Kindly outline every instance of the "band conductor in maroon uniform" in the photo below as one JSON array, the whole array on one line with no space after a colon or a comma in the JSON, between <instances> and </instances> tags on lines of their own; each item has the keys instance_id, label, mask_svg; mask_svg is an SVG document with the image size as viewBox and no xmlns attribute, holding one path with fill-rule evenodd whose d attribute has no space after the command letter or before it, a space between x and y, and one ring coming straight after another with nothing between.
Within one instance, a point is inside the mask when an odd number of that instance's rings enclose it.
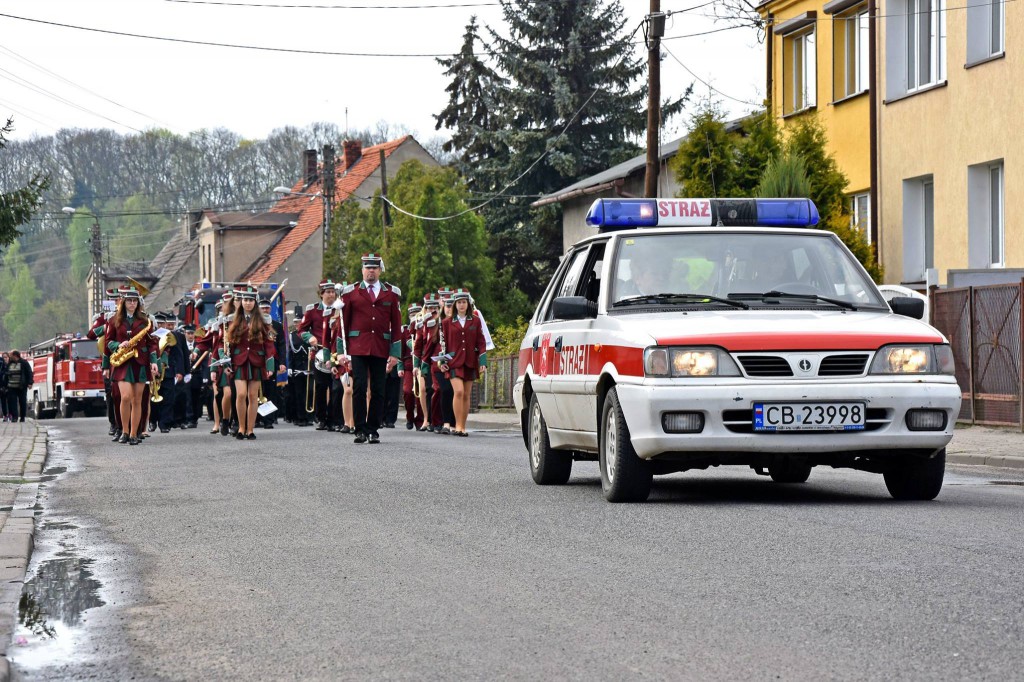
<instances>
[{"instance_id":1,"label":"band conductor in maroon uniform","mask_svg":"<svg viewBox=\"0 0 1024 682\"><path fill-rule=\"evenodd\" d=\"M383 415L386 376L400 359L401 329L401 293L398 288L381 281L379 277L383 270L383 261L379 254L369 253L362 256L362 282L346 288L342 296L344 303L342 311L346 350L351 359L353 386L353 402L356 434L354 443L379 443L379 429ZM366 398L367 385L371 391L368 409Z\"/></svg>"}]
</instances>

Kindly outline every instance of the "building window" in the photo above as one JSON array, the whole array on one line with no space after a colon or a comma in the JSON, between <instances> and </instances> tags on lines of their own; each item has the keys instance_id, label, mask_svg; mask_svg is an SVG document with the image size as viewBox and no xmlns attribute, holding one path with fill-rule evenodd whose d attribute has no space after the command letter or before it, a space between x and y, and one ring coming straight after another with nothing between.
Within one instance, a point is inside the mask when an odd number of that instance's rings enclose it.
<instances>
[{"instance_id":1,"label":"building window","mask_svg":"<svg viewBox=\"0 0 1024 682\"><path fill-rule=\"evenodd\" d=\"M909 283L926 282L927 271L935 267L934 250L934 182L932 176L922 177L903 181L903 263L904 267L903 280Z\"/></svg>"},{"instance_id":2,"label":"building window","mask_svg":"<svg viewBox=\"0 0 1024 682\"><path fill-rule=\"evenodd\" d=\"M1006 0L969 0L967 6L967 61L968 65L979 62L1004 53L1005 47L1005 8Z\"/></svg>"},{"instance_id":3,"label":"building window","mask_svg":"<svg viewBox=\"0 0 1024 682\"><path fill-rule=\"evenodd\" d=\"M871 242L870 215L870 193L860 193L850 197L851 226L862 232L870 245Z\"/></svg>"},{"instance_id":4,"label":"building window","mask_svg":"<svg viewBox=\"0 0 1024 682\"><path fill-rule=\"evenodd\" d=\"M834 79L834 98L838 100L867 91L870 85L869 70L869 28L867 11L862 6L852 12L834 17L835 70Z\"/></svg>"},{"instance_id":5,"label":"building window","mask_svg":"<svg viewBox=\"0 0 1024 682\"><path fill-rule=\"evenodd\" d=\"M816 63L815 30L811 30L785 37L783 43L783 60L785 72L784 89L784 114L794 113L816 105Z\"/></svg>"},{"instance_id":6,"label":"building window","mask_svg":"<svg viewBox=\"0 0 1024 682\"><path fill-rule=\"evenodd\" d=\"M912 91L945 80L945 57L946 23L942 0L908 0L907 25L907 62L908 90Z\"/></svg>"},{"instance_id":7,"label":"building window","mask_svg":"<svg viewBox=\"0 0 1024 682\"><path fill-rule=\"evenodd\" d=\"M972 268L1005 267L1004 165L1002 160L968 166L968 266Z\"/></svg>"}]
</instances>

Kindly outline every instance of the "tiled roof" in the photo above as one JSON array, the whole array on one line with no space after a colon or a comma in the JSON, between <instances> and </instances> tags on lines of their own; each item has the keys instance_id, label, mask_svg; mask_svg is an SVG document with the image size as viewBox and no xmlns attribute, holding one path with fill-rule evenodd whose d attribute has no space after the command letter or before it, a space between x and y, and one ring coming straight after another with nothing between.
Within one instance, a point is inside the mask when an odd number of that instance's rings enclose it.
<instances>
[{"instance_id":1,"label":"tiled roof","mask_svg":"<svg viewBox=\"0 0 1024 682\"><path fill-rule=\"evenodd\" d=\"M261 283L266 282L305 241L323 227L323 205L319 197L289 195L279 200L270 210L276 213L300 213L297 224L289 233L260 257L240 279ZM387 158L411 137L405 136L398 139L363 149L362 154L350 168L343 166L343 155L338 156L340 162L336 168L335 205L339 205L349 198L364 181L379 170L381 149ZM315 195L322 188L319 179L307 187L301 179L293 186L292 191Z\"/></svg>"}]
</instances>

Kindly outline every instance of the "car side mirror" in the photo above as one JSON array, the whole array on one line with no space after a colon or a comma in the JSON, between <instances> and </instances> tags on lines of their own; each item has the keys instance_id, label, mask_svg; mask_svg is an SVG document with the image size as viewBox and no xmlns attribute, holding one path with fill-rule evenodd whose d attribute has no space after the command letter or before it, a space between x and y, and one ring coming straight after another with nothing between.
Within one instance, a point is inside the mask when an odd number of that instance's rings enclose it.
<instances>
[{"instance_id":1,"label":"car side mirror","mask_svg":"<svg viewBox=\"0 0 1024 682\"><path fill-rule=\"evenodd\" d=\"M581 296L567 296L555 298L552 303L552 319L571 320L586 319L592 317L596 317L596 304Z\"/></svg>"},{"instance_id":2,"label":"car side mirror","mask_svg":"<svg viewBox=\"0 0 1024 682\"><path fill-rule=\"evenodd\" d=\"M924 300L912 297L893 297L889 303L891 308L894 313L920 320L924 318Z\"/></svg>"}]
</instances>

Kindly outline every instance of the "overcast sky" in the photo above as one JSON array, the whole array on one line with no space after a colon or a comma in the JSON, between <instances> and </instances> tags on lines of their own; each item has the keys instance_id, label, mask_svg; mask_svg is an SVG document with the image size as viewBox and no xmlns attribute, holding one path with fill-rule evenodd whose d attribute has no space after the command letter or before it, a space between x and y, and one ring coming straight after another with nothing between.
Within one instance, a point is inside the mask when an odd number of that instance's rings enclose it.
<instances>
[{"instance_id":1,"label":"overcast sky","mask_svg":"<svg viewBox=\"0 0 1024 682\"><path fill-rule=\"evenodd\" d=\"M250 138L263 138L276 127L330 120L340 126L355 129L370 127L380 120L407 126L424 142L435 135L433 117L447 102L443 69L433 58L312 55L222 47L229 44L317 51L361 53L454 53L460 48L463 31L473 13L485 24L501 28L501 14L496 4L474 0L257 0L225 0L219 3L173 0L0 0L0 31L0 114L16 116L14 139L51 134L62 127L109 128L124 133L160 126L182 134L202 128L224 127ZM665 97L679 95L694 79L679 62L726 96L754 103L764 98L764 49L751 29L735 29L703 36L666 39L662 86ZM671 16L666 27L667 38L723 28L705 7ZM649 0L623 0L630 31L648 11ZM198 45L99 33L54 24L195 41ZM731 115L743 115L755 107L712 93ZM686 10L706 0L662 0L663 11ZM680 119L665 130L665 140L678 135L686 123ZM696 81L696 94L706 96L710 88ZM415 5L460 5L449 7L414 9ZM260 7L272 3L291 7Z\"/></svg>"}]
</instances>

